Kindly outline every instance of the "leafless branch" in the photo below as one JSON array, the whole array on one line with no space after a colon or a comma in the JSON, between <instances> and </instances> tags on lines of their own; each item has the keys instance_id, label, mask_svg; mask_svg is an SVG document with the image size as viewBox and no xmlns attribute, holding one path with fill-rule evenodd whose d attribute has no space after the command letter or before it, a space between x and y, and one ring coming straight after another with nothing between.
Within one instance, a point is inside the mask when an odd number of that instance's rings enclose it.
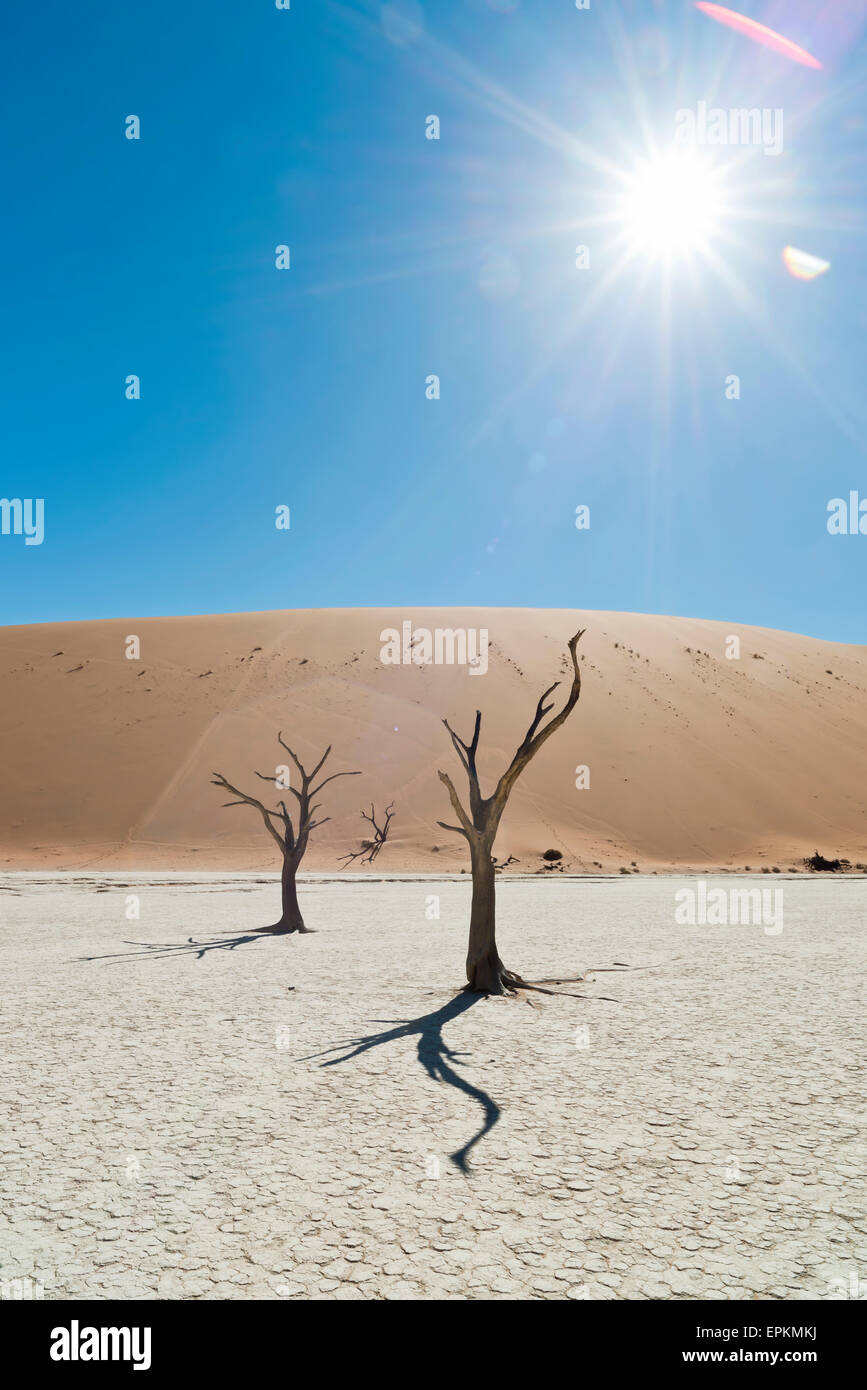
<instances>
[{"instance_id":1,"label":"leafless branch","mask_svg":"<svg viewBox=\"0 0 867 1390\"><path fill-rule=\"evenodd\" d=\"M238 800L224 804L229 805L250 805L259 811L269 832L280 847L281 853L285 851L286 841L273 824L271 817L279 817L280 812L266 807L259 800L244 793L235 787L221 774L214 772L212 776L212 784L216 785L231 793ZM291 826L287 828L291 831Z\"/></svg>"},{"instance_id":2,"label":"leafless branch","mask_svg":"<svg viewBox=\"0 0 867 1390\"><path fill-rule=\"evenodd\" d=\"M214 784L222 787L238 799L225 805L249 805L259 810L270 833L285 854L292 851L299 860L304 854L310 833L329 819L315 820L314 814L319 804L311 806L311 800L328 782L342 776L361 775L358 771L336 773L326 778L315 788L311 789L311 785L332 750L330 744L310 774L306 771L298 756L284 739L280 730L277 736L280 746L289 754L300 776L300 789L294 786L279 789L289 791L298 803L298 824L297 835L284 799L278 802L278 809L267 808L262 802L232 786L221 774L213 774ZM277 778L255 770L254 775L259 779L277 786ZM277 827L272 817L282 823L283 834Z\"/></svg>"},{"instance_id":3,"label":"leafless branch","mask_svg":"<svg viewBox=\"0 0 867 1390\"><path fill-rule=\"evenodd\" d=\"M340 857L339 862L353 863L357 858L362 863L372 864L386 842L393 813L393 802L386 807L384 822L381 826L377 823L375 805L371 804L371 813L361 812L362 818L372 825L374 830L374 839L363 840L358 850Z\"/></svg>"},{"instance_id":4,"label":"leafless branch","mask_svg":"<svg viewBox=\"0 0 867 1390\"><path fill-rule=\"evenodd\" d=\"M452 806L464 833L469 837L473 830L473 825L460 802L457 792L451 780L447 774L440 770L438 774L440 781L446 786Z\"/></svg>"},{"instance_id":5,"label":"leafless branch","mask_svg":"<svg viewBox=\"0 0 867 1390\"><path fill-rule=\"evenodd\" d=\"M349 771L333 774L326 778L316 787L311 790L309 794L311 797L317 795L322 789L326 785L331 781L344 776L357 775L361 775L360 771ZM315 772L310 775L311 782L315 774Z\"/></svg>"},{"instance_id":6,"label":"leafless branch","mask_svg":"<svg viewBox=\"0 0 867 1390\"><path fill-rule=\"evenodd\" d=\"M585 630L581 629L569 640L568 645L573 667L573 679L569 694L563 708L544 727L539 728L541 721L553 708L553 703L546 706L545 701L561 683L556 682L540 696L534 718L508 769L501 778L494 795L494 801L503 805L519 775L545 742L565 721L579 700L581 686L581 678L577 655L577 646Z\"/></svg>"},{"instance_id":7,"label":"leafless branch","mask_svg":"<svg viewBox=\"0 0 867 1390\"><path fill-rule=\"evenodd\" d=\"M495 872L499 872L512 863L520 863L521 861L516 857L510 854L506 860L499 862L495 856L492 857L492 861L494 865Z\"/></svg>"}]
</instances>

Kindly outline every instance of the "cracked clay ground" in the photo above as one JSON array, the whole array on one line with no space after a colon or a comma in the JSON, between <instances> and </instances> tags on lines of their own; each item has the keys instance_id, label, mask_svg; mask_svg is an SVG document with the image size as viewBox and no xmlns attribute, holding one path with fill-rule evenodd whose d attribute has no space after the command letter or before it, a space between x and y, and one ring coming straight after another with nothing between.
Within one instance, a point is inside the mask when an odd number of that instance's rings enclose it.
<instances>
[{"instance_id":1,"label":"cracked clay ground","mask_svg":"<svg viewBox=\"0 0 867 1390\"><path fill-rule=\"evenodd\" d=\"M530 979L622 963L647 969L597 975L567 999L475 1000L459 995L469 902L468 881L307 881L300 894L311 937L236 939L277 916L278 887L263 876L0 875L3 1033L0 1153L0 1280L40 1279L46 1298L818 1298L867 1271L863 1210L863 1008L865 880L782 879L786 925L776 937L757 927L679 927L674 924L675 879L512 881L499 884L501 954ZM140 895L141 920L124 918L130 893ZM440 921L425 919L426 898L440 895ZM220 948L186 950L188 937Z\"/></svg>"}]
</instances>

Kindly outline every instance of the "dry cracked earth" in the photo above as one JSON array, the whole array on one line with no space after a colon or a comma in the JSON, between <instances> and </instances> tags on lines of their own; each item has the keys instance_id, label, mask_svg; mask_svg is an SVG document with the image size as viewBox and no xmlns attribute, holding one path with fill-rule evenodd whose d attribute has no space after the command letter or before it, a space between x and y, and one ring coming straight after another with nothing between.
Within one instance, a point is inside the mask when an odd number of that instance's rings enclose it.
<instances>
[{"instance_id":1,"label":"dry cracked earth","mask_svg":"<svg viewBox=\"0 0 867 1390\"><path fill-rule=\"evenodd\" d=\"M45 1298L441 1299L797 1299L847 1297L867 1280L862 1179L864 880L775 879L784 892L784 928L677 926L674 879L506 880L499 885L501 954L528 979L592 972L562 997L486 1001L459 994L470 892L468 880L309 880L301 896L313 936L275 939L248 934L277 916L278 887L271 876L0 875L3 982L0 1280L6 1298L42 1284Z\"/></svg>"}]
</instances>

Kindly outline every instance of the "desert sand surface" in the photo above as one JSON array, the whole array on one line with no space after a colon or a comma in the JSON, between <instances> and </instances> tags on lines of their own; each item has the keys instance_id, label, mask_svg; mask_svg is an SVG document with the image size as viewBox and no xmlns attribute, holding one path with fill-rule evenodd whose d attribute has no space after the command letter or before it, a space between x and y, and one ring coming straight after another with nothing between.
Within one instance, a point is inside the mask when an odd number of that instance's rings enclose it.
<instances>
[{"instance_id":1,"label":"desert sand surface","mask_svg":"<svg viewBox=\"0 0 867 1390\"><path fill-rule=\"evenodd\" d=\"M677 927L673 895L686 880L657 877L504 881L499 888L500 946L506 963L531 977L604 966L565 997L527 1000L460 995L470 884L459 879L305 881L301 907L317 934L302 938L254 937L248 930L272 918L278 883L245 876L2 875L5 1042L0 1073L11 1112L0 1130L0 1279L38 1282L50 1298L293 1298L786 1299L843 1297L867 1259L863 1204L863 1069L864 879L781 878L785 927L776 935L757 927ZM140 920L126 920L131 894L140 899ZM440 919L426 917L432 894L440 897Z\"/></svg>"},{"instance_id":2,"label":"desert sand surface","mask_svg":"<svg viewBox=\"0 0 867 1390\"><path fill-rule=\"evenodd\" d=\"M331 770L361 769L363 777L339 780L327 789L324 811L332 819L315 834L304 867L326 870L365 836L360 809L396 803L392 834L377 870L452 871L466 863L463 841L436 825L451 816L437 768L463 779L442 718L468 738L477 706L484 712L479 762L483 789L502 773L529 724L542 690L569 673L566 641L579 626L587 629L580 649L583 689L579 707L519 780L496 842L499 857L516 856L519 872L542 870L541 853L558 848L566 871L794 867L813 852L867 862L867 649L774 631L680 618L559 610L429 609L321 610L51 624L0 629L0 754L3 766L0 865L9 868L273 868L276 850L250 808L221 809L224 798L209 782L214 768L252 794L269 792L252 770L271 772L286 759L275 741L278 728L306 762L332 743ZM488 673L472 676L466 666L382 664L380 633L407 621L432 631L439 627L488 629ZM141 659L126 659L126 638L139 637ZM576 789L576 767L588 767L590 787ZM725 656L730 636L740 638L740 658Z\"/></svg>"}]
</instances>

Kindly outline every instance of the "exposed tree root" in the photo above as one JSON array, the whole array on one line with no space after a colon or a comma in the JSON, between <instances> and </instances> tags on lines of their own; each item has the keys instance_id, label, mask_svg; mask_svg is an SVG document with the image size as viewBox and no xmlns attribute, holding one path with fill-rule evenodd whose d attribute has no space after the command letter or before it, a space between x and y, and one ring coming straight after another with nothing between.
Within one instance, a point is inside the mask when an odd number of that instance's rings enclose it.
<instances>
[{"instance_id":1,"label":"exposed tree root","mask_svg":"<svg viewBox=\"0 0 867 1390\"><path fill-rule=\"evenodd\" d=\"M570 997L578 998L582 997L571 992L548 988L548 986L572 983L584 984L592 982L592 977L598 973L620 973L636 968L651 968L649 967L630 967L622 963L609 967L597 967L589 968L580 976L547 978L535 981L528 981L516 973L505 968L500 961L487 987L479 982L465 986L465 992L502 996L517 996L523 991L530 991L551 996Z\"/></svg>"},{"instance_id":2,"label":"exposed tree root","mask_svg":"<svg viewBox=\"0 0 867 1390\"><path fill-rule=\"evenodd\" d=\"M527 990L547 994L554 994L559 992L545 987L546 983L564 983L568 981L534 982L526 981L523 977L507 969L501 963L493 973L487 972L487 979L477 978L475 982L465 986L466 992L502 996L516 996L520 991ZM580 982L580 977L576 977L576 982Z\"/></svg>"},{"instance_id":3,"label":"exposed tree root","mask_svg":"<svg viewBox=\"0 0 867 1390\"><path fill-rule=\"evenodd\" d=\"M279 921L279 923L256 929L252 929L252 934L282 935L295 933L304 934L313 934L313 930L306 927L303 923L288 924Z\"/></svg>"}]
</instances>

